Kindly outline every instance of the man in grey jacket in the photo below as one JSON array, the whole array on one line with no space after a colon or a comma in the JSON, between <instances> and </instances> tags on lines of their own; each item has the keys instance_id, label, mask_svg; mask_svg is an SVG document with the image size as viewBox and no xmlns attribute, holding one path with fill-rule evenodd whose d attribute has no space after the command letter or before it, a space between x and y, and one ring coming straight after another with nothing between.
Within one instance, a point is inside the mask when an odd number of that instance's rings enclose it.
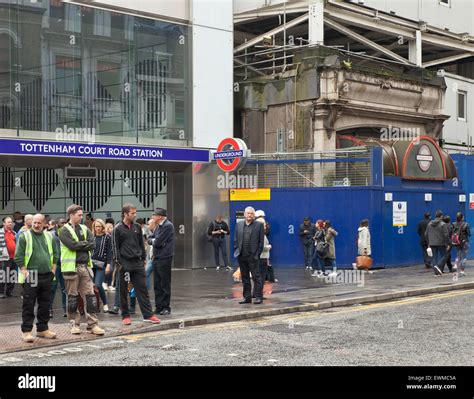
<instances>
[{"instance_id":1,"label":"man in grey jacket","mask_svg":"<svg viewBox=\"0 0 474 399\"><path fill-rule=\"evenodd\" d=\"M436 213L436 218L429 223L426 229L425 235L427 239L429 247L432 251L433 267L435 275L442 275L442 263L445 261L446 251L450 249L450 245L448 227L443 221L443 212L439 209Z\"/></svg>"}]
</instances>

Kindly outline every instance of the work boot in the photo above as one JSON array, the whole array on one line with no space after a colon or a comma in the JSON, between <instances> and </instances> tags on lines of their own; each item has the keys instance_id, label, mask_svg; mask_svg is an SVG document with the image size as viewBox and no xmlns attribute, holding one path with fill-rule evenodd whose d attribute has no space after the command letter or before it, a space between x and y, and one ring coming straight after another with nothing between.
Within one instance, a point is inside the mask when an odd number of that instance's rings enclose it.
<instances>
[{"instance_id":1,"label":"work boot","mask_svg":"<svg viewBox=\"0 0 474 399\"><path fill-rule=\"evenodd\" d=\"M34 342L34 338L31 333L32 332L23 332L22 334L22 338L23 342L30 343Z\"/></svg>"},{"instance_id":2,"label":"work boot","mask_svg":"<svg viewBox=\"0 0 474 399\"><path fill-rule=\"evenodd\" d=\"M73 326L71 329L71 334L81 334L81 330L79 326Z\"/></svg>"},{"instance_id":3,"label":"work boot","mask_svg":"<svg viewBox=\"0 0 474 399\"><path fill-rule=\"evenodd\" d=\"M105 330L96 325L95 324L92 328L88 329L89 332L94 335L103 335L105 334Z\"/></svg>"},{"instance_id":4,"label":"work boot","mask_svg":"<svg viewBox=\"0 0 474 399\"><path fill-rule=\"evenodd\" d=\"M57 334L49 330L44 330L46 331L38 332L36 333L37 337L40 337L50 339L55 339Z\"/></svg>"}]
</instances>

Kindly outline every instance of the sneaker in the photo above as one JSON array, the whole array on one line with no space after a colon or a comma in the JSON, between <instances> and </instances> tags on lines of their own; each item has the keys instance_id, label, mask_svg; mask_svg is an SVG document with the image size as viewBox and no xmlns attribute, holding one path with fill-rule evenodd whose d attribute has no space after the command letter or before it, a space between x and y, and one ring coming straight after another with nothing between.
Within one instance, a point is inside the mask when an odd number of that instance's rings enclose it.
<instances>
[{"instance_id":1,"label":"sneaker","mask_svg":"<svg viewBox=\"0 0 474 399\"><path fill-rule=\"evenodd\" d=\"M26 332L22 333L22 338L23 342L30 343L34 342L34 338L31 332Z\"/></svg>"},{"instance_id":2,"label":"sneaker","mask_svg":"<svg viewBox=\"0 0 474 399\"><path fill-rule=\"evenodd\" d=\"M143 320L144 322L148 322L153 324L157 324L162 322L161 321L156 315L152 315L152 316L148 318L144 318Z\"/></svg>"},{"instance_id":3,"label":"sneaker","mask_svg":"<svg viewBox=\"0 0 474 399\"><path fill-rule=\"evenodd\" d=\"M435 275L439 276L442 275L442 272L438 266L435 266L433 267Z\"/></svg>"},{"instance_id":4,"label":"sneaker","mask_svg":"<svg viewBox=\"0 0 474 399\"><path fill-rule=\"evenodd\" d=\"M46 331L38 332L37 332L36 336L39 337L49 339L55 339L57 334L49 330L44 330Z\"/></svg>"},{"instance_id":5,"label":"sneaker","mask_svg":"<svg viewBox=\"0 0 474 399\"><path fill-rule=\"evenodd\" d=\"M108 288L108 292L109 291L113 292L116 291L116 287L112 286L109 286Z\"/></svg>"},{"instance_id":6,"label":"sneaker","mask_svg":"<svg viewBox=\"0 0 474 399\"><path fill-rule=\"evenodd\" d=\"M458 269L457 265L453 265L452 270L451 268L451 272L455 273L455 271L456 273Z\"/></svg>"},{"instance_id":7,"label":"sneaker","mask_svg":"<svg viewBox=\"0 0 474 399\"><path fill-rule=\"evenodd\" d=\"M109 310L109 313L114 315L118 315L119 313L119 307L114 306L112 310Z\"/></svg>"},{"instance_id":8,"label":"sneaker","mask_svg":"<svg viewBox=\"0 0 474 399\"><path fill-rule=\"evenodd\" d=\"M88 329L89 332L94 335L98 335L100 336L105 334L105 330L104 330L97 325L94 325L92 328Z\"/></svg>"},{"instance_id":9,"label":"sneaker","mask_svg":"<svg viewBox=\"0 0 474 399\"><path fill-rule=\"evenodd\" d=\"M219 271L220 267L218 265L216 268L216 271Z\"/></svg>"},{"instance_id":10,"label":"sneaker","mask_svg":"<svg viewBox=\"0 0 474 399\"><path fill-rule=\"evenodd\" d=\"M323 273L320 271L316 271L310 275L313 277L317 277L319 278L323 277Z\"/></svg>"},{"instance_id":11,"label":"sneaker","mask_svg":"<svg viewBox=\"0 0 474 399\"><path fill-rule=\"evenodd\" d=\"M103 306L103 311L104 313L108 313L109 311L108 305L106 304L104 305Z\"/></svg>"},{"instance_id":12,"label":"sneaker","mask_svg":"<svg viewBox=\"0 0 474 399\"><path fill-rule=\"evenodd\" d=\"M129 316L125 316L122 320L122 324L125 325L131 325L131 318Z\"/></svg>"},{"instance_id":13,"label":"sneaker","mask_svg":"<svg viewBox=\"0 0 474 399\"><path fill-rule=\"evenodd\" d=\"M461 271L459 274L460 277L465 277L466 275L464 271Z\"/></svg>"},{"instance_id":14,"label":"sneaker","mask_svg":"<svg viewBox=\"0 0 474 399\"><path fill-rule=\"evenodd\" d=\"M226 270L230 271L234 271L233 270L231 266L226 266Z\"/></svg>"},{"instance_id":15,"label":"sneaker","mask_svg":"<svg viewBox=\"0 0 474 399\"><path fill-rule=\"evenodd\" d=\"M163 310L158 314L163 315L167 315L171 314L171 311L169 309L165 309Z\"/></svg>"},{"instance_id":16,"label":"sneaker","mask_svg":"<svg viewBox=\"0 0 474 399\"><path fill-rule=\"evenodd\" d=\"M105 291L107 291L109 288L107 284L108 283L103 282L105 283L102 283L102 286Z\"/></svg>"},{"instance_id":17,"label":"sneaker","mask_svg":"<svg viewBox=\"0 0 474 399\"><path fill-rule=\"evenodd\" d=\"M72 333L70 334L81 334L81 331L79 326L76 326L72 327L70 332Z\"/></svg>"}]
</instances>

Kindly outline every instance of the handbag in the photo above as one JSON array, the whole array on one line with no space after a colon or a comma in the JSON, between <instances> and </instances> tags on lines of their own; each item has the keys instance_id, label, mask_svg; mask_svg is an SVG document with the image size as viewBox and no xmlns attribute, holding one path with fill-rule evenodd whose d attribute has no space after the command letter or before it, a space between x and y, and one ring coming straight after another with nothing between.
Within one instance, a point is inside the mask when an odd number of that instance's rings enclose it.
<instances>
[{"instance_id":1,"label":"handbag","mask_svg":"<svg viewBox=\"0 0 474 399\"><path fill-rule=\"evenodd\" d=\"M357 256L356 259L357 268L359 269L363 269L367 270L371 268L373 263L373 259L369 256L365 255L360 255L362 256Z\"/></svg>"},{"instance_id":2,"label":"handbag","mask_svg":"<svg viewBox=\"0 0 474 399\"><path fill-rule=\"evenodd\" d=\"M105 265L105 262L97 260L94 260L93 258L92 262L94 267L100 270L103 270Z\"/></svg>"}]
</instances>

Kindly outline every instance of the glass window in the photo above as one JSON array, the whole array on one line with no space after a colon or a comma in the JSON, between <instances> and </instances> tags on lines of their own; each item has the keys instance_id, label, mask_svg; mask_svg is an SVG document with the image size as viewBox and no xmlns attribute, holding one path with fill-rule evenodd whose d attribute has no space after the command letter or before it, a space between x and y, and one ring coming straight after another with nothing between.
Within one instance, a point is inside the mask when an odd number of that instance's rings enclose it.
<instances>
[{"instance_id":1,"label":"glass window","mask_svg":"<svg viewBox=\"0 0 474 399\"><path fill-rule=\"evenodd\" d=\"M191 146L191 122L188 118L191 98L189 28L184 25L64 3L60 0L37 3L35 9L20 7L4 0L0 0L0 57L0 129L16 129L18 135L35 137L35 132L41 132L42 138L54 137L58 129L78 128L94 130L97 141L158 144Z\"/></svg>"},{"instance_id":2,"label":"glass window","mask_svg":"<svg viewBox=\"0 0 474 399\"><path fill-rule=\"evenodd\" d=\"M460 120L467 120L466 112L467 106L467 92L463 91L458 91L458 118Z\"/></svg>"}]
</instances>

